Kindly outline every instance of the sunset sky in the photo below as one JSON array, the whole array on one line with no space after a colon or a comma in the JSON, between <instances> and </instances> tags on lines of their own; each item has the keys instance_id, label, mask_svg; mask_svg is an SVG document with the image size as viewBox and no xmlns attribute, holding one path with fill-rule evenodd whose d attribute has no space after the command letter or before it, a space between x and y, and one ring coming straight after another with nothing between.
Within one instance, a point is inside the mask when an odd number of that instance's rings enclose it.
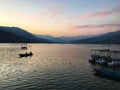
<instances>
[{"instance_id":1,"label":"sunset sky","mask_svg":"<svg viewBox=\"0 0 120 90\"><path fill-rule=\"evenodd\" d=\"M86 35L99 34L114 31L120 30L120 0L0 0L0 25L3 26L12 26L19 27L28 31L35 34L49 35L56 36L69 36Z\"/></svg>"}]
</instances>

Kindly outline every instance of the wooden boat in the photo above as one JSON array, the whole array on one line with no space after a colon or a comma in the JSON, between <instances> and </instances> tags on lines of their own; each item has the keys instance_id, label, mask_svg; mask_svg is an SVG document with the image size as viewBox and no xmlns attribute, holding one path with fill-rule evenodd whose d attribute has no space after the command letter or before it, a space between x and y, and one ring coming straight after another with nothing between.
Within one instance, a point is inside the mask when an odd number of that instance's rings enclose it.
<instances>
[{"instance_id":1,"label":"wooden boat","mask_svg":"<svg viewBox=\"0 0 120 90\"><path fill-rule=\"evenodd\" d=\"M27 49L27 47L21 47L22 51L23 50Z\"/></svg>"},{"instance_id":2,"label":"wooden boat","mask_svg":"<svg viewBox=\"0 0 120 90\"><path fill-rule=\"evenodd\" d=\"M95 74L97 76L105 77L106 78L114 80L120 81L120 72L108 70L98 68L94 68Z\"/></svg>"},{"instance_id":3,"label":"wooden boat","mask_svg":"<svg viewBox=\"0 0 120 90\"><path fill-rule=\"evenodd\" d=\"M34 54L31 52L27 53L27 52L24 54L19 54L19 57L26 57L30 56L30 57Z\"/></svg>"},{"instance_id":4,"label":"wooden boat","mask_svg":"<svg viewBox=\"0 0 120 90\"><path fill-rule=\"evenodd\" d=\"M22 44L21 46L21 50L23 50L27 49L27 44Z\"/></svg>"}]
</instances>

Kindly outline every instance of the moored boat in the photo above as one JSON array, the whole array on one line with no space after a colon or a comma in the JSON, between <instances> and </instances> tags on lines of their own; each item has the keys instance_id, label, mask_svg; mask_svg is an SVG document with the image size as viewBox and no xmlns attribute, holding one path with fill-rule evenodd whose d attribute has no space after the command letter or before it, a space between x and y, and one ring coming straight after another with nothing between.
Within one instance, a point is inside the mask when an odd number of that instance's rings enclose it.
<instances>
[{"instance_id":1,"label":"moored boat","mask_svg":"<svg viewBox=\"0 0 120 90\"><path fill-rule=\"evenodd\" d=\"M120 66L120 60L116 61L114 59L113 61L106 63L108 64L106 65L111 67L118 66L116 67Z\"/></svg>"},{"instance_id":2,"label":"moored boat","mask_svg":"<svg viewBox=\"0 0 120 90\"><path fill-rule=\"evenodd\" d=\"M103 77L114 80L120 81L120 72L108 70L99 68L94 68L95 74L95 75Z\"/></svg>"},{"instance_id":3,"label":"moored boat","mask_svg":"<svg viewBox=\"0 0 120 90\"><path fill-rule=\"evenodd\" d=\"M94 63L102 64L106 64L107 61L111 59L110 56L110 50L108 49L94 49L92 50L91 51L91 59L89 59L89 62Z\"/></svg>"},{"instance_id":4,"label":"moored boat","mask_svg":"<svg viewBox=\"0 0 120 90\"><path fill-rule=\"evenodd\" d=\"M91 51L91 59L89 59L89 62L92 63L96 64L100 64L108 66L120 66L120 51L118 51L107 49L94 49L92 50Z\"/></svg>"},{"instance_id":5,"label":"moored boat","mask_svg":"<svg viewBox=\"0 0 120 90\"><path fill-rule=\"evenodd\" d=\"M96 60L96 63L102 65L107 65L107 61L105 59L101 58L98 59L100 60Z\"/></svg>"},{"instance_id":6,"label":"moored boat","mask_svg":"<svg viewBox=\"0 0 120 90\"><path fill-rule=\"evenodd\" d=\"M120 51L111 51L111 58L112 60L106 64L109 66L118 66L116 67L120 66Z\"/></svg>"}]
</instances>

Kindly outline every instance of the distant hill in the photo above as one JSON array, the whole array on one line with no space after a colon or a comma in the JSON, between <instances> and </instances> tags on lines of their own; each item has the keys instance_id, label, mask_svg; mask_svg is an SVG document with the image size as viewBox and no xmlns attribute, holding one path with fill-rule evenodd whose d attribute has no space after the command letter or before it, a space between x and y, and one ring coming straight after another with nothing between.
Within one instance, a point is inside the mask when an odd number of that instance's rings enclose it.
<instances>
[{"instance_id":1,"label":"distant hill","mask_svg":"<svg viewBox=\"0 0 120 90\"><path fill-rule=\"evenodd\" d=\"M87 35L89 36L62 36L58 38L60 39L64 42L69 43L74 40L78 40L85 39L92 37L95 37L91 35Z\"/></svg>"},{"instance_id":2,"label":"distant hill","mask_svg":"<svg viewBox=\"0 0 120 90\"><path fill-rule=\"evenodd\" d=\"M10 43L49 43L50 41L43 39L38 38L33 35L30 33L22 29L15 27L6 27L0 26L0 43L5 43L3 42Z\"/></svg>"},{"instance_id":3,"label":"distant hill","mask_svg":"<svg viewBox=\"0 0 120 90\"><path fill-rule=\"evenodd\" d=\"M96 36L76 36L66 37L68 36L55 37L47 35L38 35L27 32L27 31L17 27L6 27L0 26L0 43L66 43L81 44L120 44L120 30L115 32L111 32L104 34Z\"/></svg>"},{"instance_id":4,"label":"distant hill","mask_svg":"<svg viewBox=\"0 0 120 90\"><path fill-rule=\"evenodd\" d=\"M55 37L48 35L39 35L35 34L36 37L39 38L48 40L52 43L63 43L63 39L62 41L59 37Z\"/></svg>"},{"instance_id":5,"label":"distant hill","mask_svg":"<svg viewBox=\"0 0 120 90\"><path fill-rule=\"evenodd\" d=\"M86 39L78 40L73 41L70 43L74 43L85 44L120 44L120 29L119 31L113 32L111 32L97 36Z\"/></svg>"},{"instance_id":6,"label":"distant hill","mask_svg":"<svg viewBox=\"0 0 120 90\"><path fill-rule=\"evenodd\" d=\"M16 41L16 43L23 42L29 42L29 39L18 36L17 35L13 33L8 31L4 31L0 29L0 42L3 43L9 43L7 42L11 43L15 43Z\"/></svg>"},{"instance_id":7,"label":"distant hill","mask_svg":"<svg viewBox=\"0 0 120 90\"><path fill-rule=\"evenodd\" d=\"M36 35L38 34L34 35L39 38L45 39L51 41L53 43L69 43L74 40L86 39L87 38L94 37L90 35L88 36L67 36L55 37L48 35Z\"/></svg>"}]
</instances>

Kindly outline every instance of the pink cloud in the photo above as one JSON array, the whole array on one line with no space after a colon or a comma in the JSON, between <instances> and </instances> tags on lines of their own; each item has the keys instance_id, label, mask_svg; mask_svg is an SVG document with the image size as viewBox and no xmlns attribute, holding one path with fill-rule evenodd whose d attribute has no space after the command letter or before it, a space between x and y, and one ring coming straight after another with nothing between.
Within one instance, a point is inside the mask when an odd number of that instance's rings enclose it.
<instances>
[{"instance_id":1,"label":"pink cloud","mask_svg":"<svg viewBox=\"0 0 120 90\"><path fill-rule=\"evenodd\" d=\"M117 6L110 11L116 14L120 14L120 5Z\"/></svg>"},{"instance_id":2,"label":"pink cloud","mask_svg":"<svg viewBox=\"0 0 120 90\"><path fill-rule=\"evenodd\" d=\"M110 14L111 16L111 12L96 12L98 13L94 13L87 15L83 16L82 18L104 18L109 16Z\"/></svg>"},{"instance_id":3,"label":"pink cloud","mask_svg":"<svg viewBox=\"0 0 120 90\"><path fill-rule=\"evenodd\" d=\"M102 24L98 25L83 25L73 26L72 29L75 30L80 30L85 29L89 30L90 29L94 29L107 28L107 29L110 28L116 28L120 29L120 24Z\"/></svg>"},{"instance_id":4,"label":"pink cloud","mask_svg":"<svg viewBox=\"0 0 120 90\"><path fill-rule=\"evenodd\" d=\"M120 6L116 6L116 7L112 9L107 11L97 12L86 15L85 15L80 18L87 18L85 19L90 18L104 18L108 17L113 14L118 14L119 16L120 12Z\"/></svg>"},{"instance_id":5,"label":"pink cloud","mask_svg":"<svg viewBox=\"0 0 120 90\"><path fill-rule=\"evenodd\" d=\"M120 30L120 24L102 24L98 25L77 25L69 26L69 28L67 29L71 30L71 32L78 32L75 34L86 35L92 35L101 34L109 32L116 31ZM76 31L76 30L77 30L78 31Z\"/></svg>"}]
</instances>

